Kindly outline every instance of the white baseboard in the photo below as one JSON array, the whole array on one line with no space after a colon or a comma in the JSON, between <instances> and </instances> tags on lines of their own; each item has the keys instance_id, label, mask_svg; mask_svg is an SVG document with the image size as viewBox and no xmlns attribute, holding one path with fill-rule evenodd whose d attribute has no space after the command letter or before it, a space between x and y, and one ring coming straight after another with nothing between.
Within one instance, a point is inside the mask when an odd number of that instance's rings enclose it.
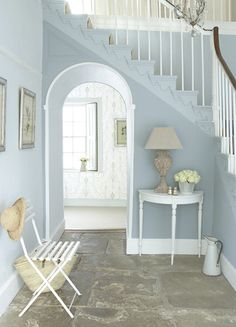
<instances>
[{"instance_id":1,"label":"white baseboard","mask_svg":"<svg viewBox=\"0 0 236 327\"><path fill-rule=\"evenodd\" d=\"M126 208L122 207L65 207L64 213L65 219L65 228L69 230L95 230L116 229L124 229L126 226Z\"/></svg>"},{"instance_id":2,"label":"white baseboard","mask_svg":"<svg viewBox=\"0 0 236 327\"><path fill-rule=\"evenodd\" d=\"M223 254L221 257L221 261L222 273L223 273L225 277L234 289L236 292L236 269L228 260Z\"/></svg>"},{"instance_id":3,"label":"white baseboard","mask_svg":"<svg viewBox=\"0 0 236 327\"><path fill-rule=\"evenodd\" d=\"M143 239L142 248L142 254L171 254L171 239ZM175 244L175 254L190 255L198 255L198 241L195 239L176 239ZM228 260L223 254L221 257L221 262L222 272L225 277L231 285L236 292L236 269ZM139 254L139 239L127 239L127 254ZM202 252L201 250L202 256L206 254L207 243L204 238L202 241Z\"/></svg>"},{"instance_id":4,"label":"white baseboard","mask_svg":"<svg viewBox=\"0 0 236 327\"><path fill-rule=\"evenodd\" d=\"M65 198L64 201L64 207L127 207L127 202L126 200L114 199L90 199L72 198Z\"/></svg>"},{"instance_id":5,"label":"white baseboard","mask_svg":"<svg viewBox=\"0 0 236 327\"><path fill-rule=\"evenodd\" d=\"M50 239L56 241L58 241L62 235L65 229L65 221L63 218L63 220L54 231L51 235Z\"/></svg>"},{"instance_id":6,"label":"white baseboard","mask_svg":"<svg viewBox=\"0 0 236 327\"><path fill-rule=\"evenodd\" d=\"M10 304L18 292L21 288L23 284L23 283L17 272L13 272L11 275L0 289L0 299L5 299L2 301L0 301L0 316L5 312L7 308Z\"/></svg>"},{"instance_id":7,"label":"white baseboard","mask_svg":"<svg viewBox=\"0 0 236 327\"><path fill-rule=\"evenodd\" d=\"M142 246L142 253L145 254L170 254L171 250L171 239L143 239ZM195 239L176 239L175 242L175 253L177 254L196 255L198 252L198 241ZM135 239L131 238L133 239L127 239L127 254L138 254L139 252L139 239ZM202 239L202 254L204 255L206 252L206 241Z\"/></svg>"}]
</instances>

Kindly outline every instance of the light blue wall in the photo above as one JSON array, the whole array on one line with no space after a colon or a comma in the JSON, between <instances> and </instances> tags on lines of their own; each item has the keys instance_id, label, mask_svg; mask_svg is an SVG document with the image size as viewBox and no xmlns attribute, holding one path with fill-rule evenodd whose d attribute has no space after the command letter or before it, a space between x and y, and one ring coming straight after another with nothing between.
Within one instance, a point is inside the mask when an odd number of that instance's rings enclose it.
<instances>
[{"instance_id":1,"label":"light blue wall","mask_svg":"<svg viewBox=\"0 0 236 327\"><path fill-rule=\"evenodd\" d=\"M158 181L158 176L153 164L155 153L144 149L145 142L153 127L158 126L174 126L184 146L184 150L173 152L174 165L168 176L173 176L173 173L179 169L189 168L193 168L198 170L202 176L202 181L198 186L205 191L203 232L210 233L212 226L213 197L214 159L214 148L213 139L205 134L196 126L190 122L168 105L160 100L150 92L128 77L124 76L130 87L133 97L133 101L136 106L135 115L135 147L134 170L134 212L133 237L137 237L138 227L138 196L137 191L141 188L153 188ZM44 28L44 63L43 72L44 80L43 84L44 102L47 90L50 84L57 74L67 67L77 63L94 61L104 63L101 59L82 47L78 45L49 25L45 23ZM170 219L167 214L170 214L170 208L160 206L148 205L145 217L144 237L153 238L155 237L170 238ZM191 207L179 208L178 213L177 238L196 238L197 232L197 210L195 205ZM57 226L60 222L56 221L52 223Z\"/></svg>"},{"instance_id":2,"label":"light blue wall","mask_svg":"<svg viewBox=\"0 0 236 327\"><path fill-rule=\"evenodd\" d=\"M236 55L236 35L220 35L220 46L222 53L223 56L230 69L235 76L236 76L236 59L235 61Z\"/></svg>"},{"instance_id":3,"label":"light blue wall","mask_svg":"<svg viewBox=\"0 0 236 327\"><path fill-rule=\"evenodd\" d=\"M179 170L191 168L198 170L202 178L201 182L197 185L198 189L202 189L205 193L203 213L204 214L203 231L205 233L211 232L212 222L213 192L213 184L214 172L212 168L214 165L214 139L206 135L196 126L190 122L164 103L143 89L137 84L132 81L129 81L134 99L137 106L135 113L135 170L134 184L135 192L134 219L134 224L133 228L134 236L138 236L138 201L137 190L140 189L154 188L158 180L158 175L153 163L156 152L144 149L145 143L153 127L158 126L174 126L183 146L183 150L172 151L174 165L169 173L169 184L174 185L172 175ZM171 222L171 208L169 207L146 204L145 215L144 237L153 238L170 238ZM193 205L191 206L179 207L177 210L177 238L196 238L197 224L197 207Z\"/></svg>"},{"instance_id":4,"label":"light blue wall","mask_svg":"<svg viewBox=\"0 0 236 327\"><path fill-rule=\"evenodd\" d=\"M0 178L1 182L0 193L0 212L10 205L19 197L25 197L31 200L35 208L37 215L37 220L41 234L43 234L44 228L43 220L44 216L43 191L42 154L42 138L41 129L42 125L41 108L42 52L42 13L40 1L34 0L23 0L19 1L11 0L6 1L0 0L0 38L1 42L0 47L0 76L7 79L6 141L6 152L0 152ZM7 234L0 225L0 314L11 300L10 296L15 296L17 282L14 279L14 269L12 265L14 261L22 252L19 242L10 240ZM24 87L34 91L37 95L36 136L36 144L35 149L18 150L18 143L19 119L19 87ZM4 285L9 282L10 283L6 295L4 292ZM31 233L27 235L27 241L31 242Z\"/></svg>"}]
</instances>

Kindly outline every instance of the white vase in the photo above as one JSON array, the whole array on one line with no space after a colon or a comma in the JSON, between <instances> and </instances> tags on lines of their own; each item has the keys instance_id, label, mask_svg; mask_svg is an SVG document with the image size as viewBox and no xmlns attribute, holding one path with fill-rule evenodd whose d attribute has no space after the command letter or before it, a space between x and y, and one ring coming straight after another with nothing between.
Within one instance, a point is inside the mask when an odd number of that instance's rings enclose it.
<instances>
[{"instance_id":1,"label":"white vase","mask_svg":"<svg viewBox=\"0 0 236 327\"><path fill-rule=\"evenodd\" d=\"M191 194L193 193L195 184L193 183L183 182L179 182L179 189L181 194Z\"/></svg>"},{"instance_id":2,"label":"white vase","mask_svg":"<svg viewBox=\"0 0 236 327\"><path fill-rule=\"evenodd\" d=\"M87 161L81 161L81 165L80 170L82 172L86 172L87 170Z\"/></svg>"}]
</instances>

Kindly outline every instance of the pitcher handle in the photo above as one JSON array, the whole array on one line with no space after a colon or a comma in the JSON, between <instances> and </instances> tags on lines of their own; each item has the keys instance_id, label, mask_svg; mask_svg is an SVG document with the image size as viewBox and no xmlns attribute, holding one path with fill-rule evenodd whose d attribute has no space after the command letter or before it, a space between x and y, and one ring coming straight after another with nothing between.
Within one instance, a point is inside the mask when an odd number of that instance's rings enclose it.
<instances>
[{"instance_id":1,"label":"pitcher handle","mask_svg":"<svg viewBox=\"0 0 236 327\"><path fill-rule=\"evenodd\" d=\"M219 243L220 245L220 250L218 255L217 264L218 265L220 261L220 257L223 249L223 242L219 240L218 239L216 243Z\"/></svg>"}]
</instances>

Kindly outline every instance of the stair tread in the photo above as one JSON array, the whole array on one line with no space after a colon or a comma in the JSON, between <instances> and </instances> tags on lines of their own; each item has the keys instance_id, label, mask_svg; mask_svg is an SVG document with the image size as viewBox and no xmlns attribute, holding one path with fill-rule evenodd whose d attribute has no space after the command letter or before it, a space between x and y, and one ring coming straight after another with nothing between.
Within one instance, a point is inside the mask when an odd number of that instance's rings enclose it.
<instances>
[{"instance_id":1,"label":"stair tread","mask_svg":"<svg viewBox=\"0 0 236 327\"><path fill-rule=\"evenodd\" d=\"M175 75L170 76L172 75L152 75L152 78L159 79L170 79L177 80L177 76Z\"/></svg>"},{"instance_id":2,"label":"stair tread","mask_svg":"<svg viewBox=\"0 0 236 327\"><path fill-rule=\"evenodd\" d=\"M180 93L184 95L188 95L192 94L196 95L194 94L198 95L199 91L195 90L194 91L188 90L177 90L174 92Z\"/></svg>"},{"instance_id":3,"label":"stair tread","mask_svg":"<svg viewBox=\"0 0 236 327\"><path fill-rule=\"evenodd\" d=\"M177 75L154 75L154 68L157 60L151 60L143 59L139 60L135 59L130 59L130 56L128 52L133 50L133 47L125 44L115 44L111 41L112 31L105 29L89 29L85 25L82 29L84 37L84 42L88 41L90 36L96 46L100 42L103 47L102 49L105 56L109 54L115 58L119 57L118 51L120 50L120 56L126 57L123 70L127 68L127 63L130 67L130 70L135 79L137 75L136 71L146 79L141 81L142 85L147 82L147 75L152 87L151 91L156 93L155 90L155 85L159 85L158 81L160 81L160 92L163 92L163 97L167 103L166 99L169 94L166 90L172 89L172 96L179 104L180 107L182 103L185 105L191 104L194 108L201 110L212 110L212 106L197 106L197 97L200 91L194 90L195 91L187 90L176 90L176 85ZM196 116L205 119L210 115L202 115L201 112L195 113L191 111L190 118L189 118L193 123L195 114L195 124L202 124L201 129L208 134L212 134L211 124L215 124L212 120L198 120ZM71 20L71 24L76 23L76 19L82 22L84 20L88 19L89 15L77 15L58 13L67 21L63 22L66 24L68 20ZM63 4L65 2L61 0L55 1L53 0L47 1L55 10L56 4ZM45 8L46 12L46 20L51 20L52 12L48 12L48 8ZM104 46L108 49L114 50L114 53L108 51L104 51ZM77 40L74 30L73 37ZM89 46L93 47L93 43L89 44ZM109 41L114 44L108 45ZM178 112L182 109L178 107ZM59 20L55 25L60 23ZM182 112L187 116L185 111ZM172 102L169 103L173 106ZM163 84L161 85L162 80ZM52 20L53 24L54 20Z\"/></svg>"},{"instance_id":4,"label":"stair tread","mask_svg":"<svg viewBox=\"0 0 236 327\"><path fill-rule=\"evenodd\" d=\"M205 120L198 120L198 123L214 123L213 119L212 121L206 120Z\"/></svg>"},{"instance_id":5,"label":"stair tread","mask_svg":"<svg viewBox=\"0 0 236 327\"><path fill-rule=\"evenodd\" d=\"M206 106L198 105L193 107L195 108L203 110L211 110L212 111L213 110L212 106Z\"/></svg>"},{"instance_id":6,"label":"stair tread","mask_svg":"<svg viewBox=\"0 0 236 327\"><path fill-rule=\"evenodd\" d=\"M106 35L111 35L111 32L109 31L98 29L86 29L87 32L91 34L105 35L108 34Z\"/></svg>"},{"instance_id":7,"label":"stair tread","mask_svg":"<svg viewBox=\"0 0 236 327\"><path fill-rule=\"evenodd\" d=\"M155 63L155 61L151 60L151 61L143 59L139 60L133 59L129 61L132 63L137 64L141 63L142 64L147 64L154 65Z\"/></svg>"},{"instance_id":8,"label":"stair tread","mask_svg":"<svg viewBox=\"0 0 236 327\"><path fill-rule=\"evenodd\" d=\"M106 46L109 48L110 48L114 50L123 50L132 51L133 48L130 46L124 45L120 45L110 44Z\"/></svg>"},{"instance_id":9,"label":"stair tread","mask_svg":"<svg viewBox=\"0 0 236 327\"><path fill-rule=\"evenodd\" d=\"M70 14L65 14L64 17L70 19L77 19L75 20L80 19L78 20L82 19L89 18L89 15L85 14L81 15L83 14L72 14L68 13Z\"/></svg>"}]
</instances>

